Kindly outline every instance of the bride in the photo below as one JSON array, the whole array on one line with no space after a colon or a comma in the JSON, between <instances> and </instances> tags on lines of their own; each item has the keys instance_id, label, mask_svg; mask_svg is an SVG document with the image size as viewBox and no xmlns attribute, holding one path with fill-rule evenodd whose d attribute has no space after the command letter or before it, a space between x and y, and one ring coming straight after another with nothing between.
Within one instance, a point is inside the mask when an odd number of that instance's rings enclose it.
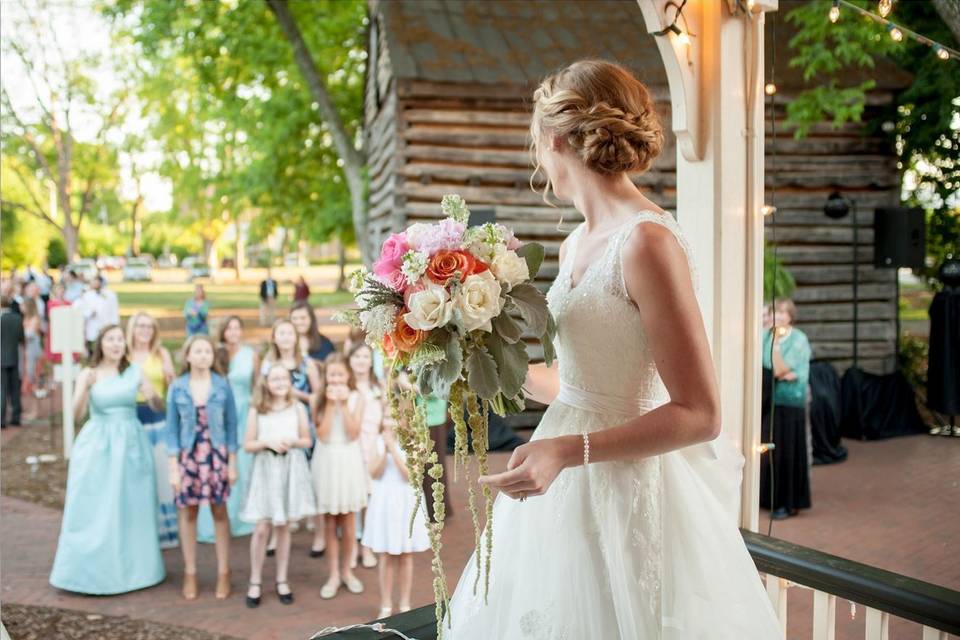
<instances>
[{"instance_id":1,"label":"bride","mask_svg":"<svg viewBox=\"0 0 960 640\"><path fill-rule=\"evenodd\" d=\"M530 442L515 450L505 472L482 477L480 481L501 491L494 505L492 557L489 568L478 566L476 555L468 563L451 600L443 635L449 640L765 640L782 637L771 605L734 521L744 458L720 432L720 399L711 356L696 298L697 279L689 248L676 221L637 190L627 174L646 171L662 148L662 131L648 90L624 68L604 61L579 61L545 80L535 92L531 131L537 159L557 197L573 202L585 219L561 245L559 273L547 297L558 326L558 367L532 366L525 386L531 398L550 405ZM484 572L490 570L489 600L483 598Z\"/></svg>"}]
</instances>

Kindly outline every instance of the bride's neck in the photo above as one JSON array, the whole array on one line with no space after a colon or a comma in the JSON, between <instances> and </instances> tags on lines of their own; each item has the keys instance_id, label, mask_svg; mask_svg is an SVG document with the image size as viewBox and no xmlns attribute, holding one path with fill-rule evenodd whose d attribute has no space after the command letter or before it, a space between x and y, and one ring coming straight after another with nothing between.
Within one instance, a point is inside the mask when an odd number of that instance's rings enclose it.
<instances>
[{"instance_id":1,"label":"bride's neck","mask_svg":"<svg viewBox=\"0 0 960 640\"><path fill-rule=\"evenodd\" d=\"M584 215L587 231L602 228L614 220L619 220L642 209L660 209L643 195L626 174L620 174L616 176L605 176L585 169L571 181L571 199L575 207Z\"/></svg>"}]
</instances>

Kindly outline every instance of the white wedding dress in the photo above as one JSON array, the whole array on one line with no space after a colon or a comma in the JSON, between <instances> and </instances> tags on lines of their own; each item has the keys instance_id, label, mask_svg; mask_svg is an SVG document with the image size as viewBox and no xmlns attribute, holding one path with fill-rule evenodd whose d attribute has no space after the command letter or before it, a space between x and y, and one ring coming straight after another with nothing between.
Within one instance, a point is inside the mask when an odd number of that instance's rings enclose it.
<instances>
[{"instance_id":1,"label":"white wedding dress","mask_svg":"<svg viewBox=\"0 0 960 640\"><path fill-rule=\"evenodd\" d=\"M482 572L476 594L472 592L478 569L475 554L468 563L453 594L443 632L447 640L764 640L782 638L772 607L734 521L733 510L738 499L743 457L724 435L712 442L638 460L596 463L563 470L545 494L520 502L500 494L494 504L493 543L488 602L484 604ZM687 255L695 287L698 280L688 245L673 217L643 211L613 235L602 256L588 267L577 287L571 288L571 270L582 225L571 233L564 263L547 297L558 326L557 346L561 389L531 439L597 431L617 425L669 401L651 354L637 307L629 300L622 279L621 248L635 224L651 222L670 228Z\"/></svg>"}]
</instances>

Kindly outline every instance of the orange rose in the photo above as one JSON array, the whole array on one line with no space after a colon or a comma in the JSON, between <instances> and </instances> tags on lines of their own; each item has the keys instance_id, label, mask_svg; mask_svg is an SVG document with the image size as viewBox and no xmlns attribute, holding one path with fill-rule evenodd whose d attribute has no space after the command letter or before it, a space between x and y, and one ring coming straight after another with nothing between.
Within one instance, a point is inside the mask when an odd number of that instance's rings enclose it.
<instances>
[{"instance_id":1,"label":"orange rose","mask_svg":"<svg viewBox=\"0 0 960 640\"><path fill-rule=\"evenodd\" d=\"M480 260L473 257L474 266L469 275L477 274L489 270L489 266Z\"/></svg>"},{"instance_id":2,"label":"orange rose","mask_svg":"<svg viewBox=\"0 0 960 640\"><path fill-rule=\"evenodd\" d=\"M461 282L474 271L477 260L466 251L457 250L455 251L440 251L432 257L427 269L426 274L434 283L443 285L459 271L461 275Z\"/></svg>"},{"instance_id":3,"label":"orange rose","mask_svg":"<svg viewBox=\"0 0 960 640\"><path fill-rule=\"evenodd\" d=\"M392 359L397 356L398 350L394 341L391 334L385 334L382 340L382 344L385 354L388 358Z\"/></svg>"},{"instance_id":4,"label":"orange rose","mask_svg":"<svg viewBox=\"0 0 960 640\"><path fill-rule=\"evenodd\" d=\"M392 345L395 349L405 353L411 353L426 337L426 332L410 327L404 320L402 316L398 316L394 332L388 336L391 340Z\"/></svg>"}]
</instances>

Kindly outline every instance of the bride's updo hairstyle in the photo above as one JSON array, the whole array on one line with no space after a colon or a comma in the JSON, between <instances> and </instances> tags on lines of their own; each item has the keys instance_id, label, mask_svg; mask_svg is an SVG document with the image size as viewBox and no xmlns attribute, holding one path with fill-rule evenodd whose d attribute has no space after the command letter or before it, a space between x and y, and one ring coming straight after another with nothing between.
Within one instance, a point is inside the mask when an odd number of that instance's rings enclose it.
<instances>
[{"instance_id":1,"label":"bride's updo hairstyle","mask_svg":"<svg viewBox=\"0 0 960 640\"><path fill-rule=\"evenodd\" d=\"M636 173L646 171L662 150L664 137L654 103L646 87L622 66L602 60L582 60L574 63L544 80L533 94L533 115L531 125L532 151L547 134L562 138L580 158L586 167L601 174Z\"/></svg>"}]
</instances>

